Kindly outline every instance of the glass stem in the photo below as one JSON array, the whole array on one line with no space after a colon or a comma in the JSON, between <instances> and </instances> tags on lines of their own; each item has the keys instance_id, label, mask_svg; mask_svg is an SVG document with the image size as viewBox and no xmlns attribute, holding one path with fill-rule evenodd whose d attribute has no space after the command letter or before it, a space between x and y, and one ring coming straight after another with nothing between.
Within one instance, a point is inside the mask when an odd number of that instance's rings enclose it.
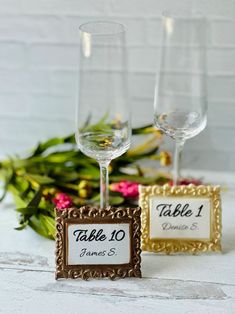
<instances>
[{"instance_id":1,"label":"glass stem","mask_svg":"<svg viewBox=\"0 0 235 314\"><path fill-rule=\"evenodd\" d=\"M177 184L179 180L180 175L180 171L182 155L182 151L184 146L185 140L176 140L175 148L174 161L173 177L173 181L174 185L178 185Z\"/></svg>"},{"instance_id":2,"label":"glass stem","mask_svg":"<svg viewBox=\"0 0 235 314\"><path fill-rule=\"evenodd\" d=\"M108 207L109 203L109 184L108 171L109 161L105 161L104 163L103 161L99 163L100 167L100 208L104 208Z\"/></svg>"}]
</instances>

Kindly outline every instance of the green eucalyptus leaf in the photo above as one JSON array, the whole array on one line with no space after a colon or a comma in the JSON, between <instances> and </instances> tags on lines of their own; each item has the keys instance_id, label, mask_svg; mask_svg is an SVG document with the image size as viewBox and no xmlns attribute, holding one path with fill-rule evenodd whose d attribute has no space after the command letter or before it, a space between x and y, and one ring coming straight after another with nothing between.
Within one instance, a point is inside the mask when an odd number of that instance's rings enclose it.
<instances>
[{"instance_id":1,"label":"green eucalyptus leaf","mask_svg":"<svg viewBox=\"0 0 235 314\"><path fill-rule=\"evenodd\" d=\"M39 204L41 200L42 194L42 188L39 188L39 189L35 194L31 201L29 203L27 207L37 207Z\"/></svg>"},{"instance_id":2,"label":"green eucalyptus leaf","mask_svg":"<svg viewBox=\"0 0 235 314\"><path fill-rule=\"evenodd\" d=\"M21 195L20 197L20 192L16 187L15 185L11 184L10 183L8 187L8 191L10 191L12 193L16 206L20 208L20 207L25 208L23 207L27 207L27 202L22 199Z\"/></svg>"},{"instance_id":3,"label":"green eucalyptus leaf","mask_svg":"<svg viewBox=\"0 0 235 314\"><path fill-rule=\"evenodd\" d=\"M151 125L143 126L145 127L133 128L132 130L132 134L135 135L139 135L146 134L146 130L147 130L153 126L154 125L149 124Z\"/></svg>"},{"instance_id":4,"label":"green eucalyptus leaf","mask_svg":"<svg viewBox=\"0 0 235 314\"><path fill-rule=\"evenodd\" d=\"M21 194L20 192L20 197L23 199L25 199L31 191L31 186L30 182L27 181L27 186Z\"/></svg>"},{"instance_id":5,"label":"green eucalyptus leaf","mask_svg":"<svg viewBox=\"0 0 235 314\"><path fill-rule=\"evenodd\" d=\"M93 124L89 124L90 120L90 117L88 117L88 119L83 127L80 131L85 132L102 132L102 133L107 135L108 134L112 134L112 127L107 121L107 120L109 116L109 112L106 112L104 115L97 123Z\"/></svg>"},{"instance_id":6,"label":"green eucalyptus leaf","mask_svg":"<svg viewBox=\"0 0 235 314\"><path fill-rule=\"evenodd\" d=\"M38 207L32 206L26 206L28 207L21 208L17 208L16 211L22 213L24 215L33 215L37 213L38 209Z\"/></svg>"},{"instance_id":7,"label":"green eucalyptus leaf","mask_svg":"<svg viewBox=\"0 0 235 314\"><path fill-rule=\"evenodd\" d=\"M4 184L2 196L0 198L0 203L4 199L7 193L9 184L11 184L13 181L15 177L15 174L14 169L10 163L10 167L6 170L5 169L3 176L2 174L3 178L4 183L5 182Z\"/></svg>"},{"instance_id":8,"label":"green eucalyptus leaf","mask_svg":"<svg viewBox=\"0 0 235 314\"><path fill-rule=\"evenodd\" d=\"M153 134L154 131L162 132L159 129L154 126L150 124L151 125L143 126L145 127L133 128L132 131L132 135L144 135Z\"/></svg>"},{"instance_id":9,"label":"green eucalyptus leaf","mask_svg":"<svg viewBox=\"0 0 235 314\"><path fill-rule=\"evenodd\" d=\"M35 150L33 151L33 155L31 156L35 156L40 154L49 148L53 146L60 145L58 144L63 144L64 142L63 138L53 138L51 139L50 139L43 143L39 143Z\"/></svg>"},{"instance_id":10,"label":"green eucalyptus leaf","mask_svg":"<svg viewBox=\"0 0 235 314\"><path fill-rule=\"evenodd\" d=\"M7 191L7 185L5 185L3 189L3 192L0 198L0 202L2 202L7 194L8 189Z\"/></svg>"},{"instance_id":11,"label":"green eucalyptus leaf","mask_svg":"<svg viewBox=\"0 0 235 314\"><path fill-rule=\"evenodd\" d=\"M59 152L53 153L45 157L44 160L48 162L55 163L62 163L66 162L72 158L74 157L78 157L78 152L74 151L68 151L64 152Z\"/></svg>"},{"instance_id":12,"label":"green eucalyptus leaf","mask_svg":"<svg viewBox=\"0 0 235 314\"><path fill-rule=\"evenodd\" d=\"M54 179L49 177L45 175L42 176L42 175L27 173L27 175L25 175L25 178L27 178L36 182L41 185L46 185L54 183L55 181Z\"/></svg>"},{"instance_id":13,"label":"green eucalyptus leaf","mask_svg":"<svg viewBox=\"0 0 235 314\"><path fill-rule=\"evenodd\" d=\"M25 229L28 225L28 220L23 223L19 225L21 226L14 228L14 229L19 231Z\"/></svg>"},{"instance_id":14,"label":"green eucalyptus leaf","mask_svg":"<svg viewBox=\"0 0 235 314\"><path fill-rule=\"evenodd\" d=\"M110 205L119 205L123 203L125 199L122 196L118 195L109 195L109 201ZM96 196L92 198L92 201L95 202L95 203L100 201L100 194L97 194Z\"/></svg>"},{"instance_id":15,"label":"green eucalyptus leaf","mask_svg":"<svg viewBox=\"0 0 235 314\"><path fill-rule=\"evenodd\" d=\"M40 214L48 216L49 215L53 217L55 217L54 211L55 205L51 204L48 204L47 202L46 206L48 207L44 208L41 208L43 207L38 208L38 211Z\"/></svg>"},{"instance_id":16,"label":"green eucalyptus leaf","mask_svg":"<svg viewBox=\"0 0 235 314\"><path fill-rule=\"evenodd\" d=\"M157 143L156 146L153 148L144 152L138 153L132 155L128 155L128 152L127 155L122 159L126 160L125 159L129 160L128 159L132 161L132 162L140 159L143 159L156 154L156 153L159 149L159 147Z\"/></svg>"},{"instance_id":17,"label":"green eucalyptus leaf","mask_svg":"<svg viewBox=\"0 0 235 314\"><path fill-rule=\"evenodd\" d=\"M109 196L109 201L110 205L119 205L123 203L125 199L123 197L119 196Z\"/></svg>"},{"instance_id":18,"label":"green eucalyptus leaf","mask_svg":"<svg viewBox=\"0 0 235 314\"><path fill-rule=\"evenodd\" d=\"M91 165L88 165L88 166L80 170L78 175L79 175L80 178L82 175L86 175L91 176L91 178L95 179L99 179L100 175L100 170L98 169L99 168Z\"/></svg>"},{"instance_id":19,"label":"green eucalyptus leaf","mask_svg":"<svg viewBox=\"0 0 235 314\"><path fill-rule=\"evenodd\" d=\"M52 237L53 238L55 238L55 219L46 215L44 215L40 214L39 217L40 222L41 220L42 225L44 225L47 230L48 235Z\"/></svg>"},{"instance_id":20,"label":"green eucalyptus leaf","mask_svg":"<svg viewBox=\"0 0 235 314\"><path fill-rule=\"evenodd\" d=\"M78 172L62 172L58 175L55 175L57 183L58 182L66 182L64 183L72 182L78 179L79 177Z\"/></svg>"},{"instance_id":21,"label":"green eucalyptus leaf","mask_svg":"<svg viewBox=\"0 0 235 314\"><path fill-rule=\"evenodd\" d=\"M104 115L99 121L97 124L104 124L105 123L109 116L109 111L107 111Z\"/></svg>"},{"instance_id":22,"label":"green eucalyptus leaf","mask_svg":"<svg viewBox=\"0 0 235 314\"><path fill-rule=\"evenodd\" d=\"M50 239L54 239L54 237L48 233L48 229L47 228L38 217L34 216L32 216L29 220L28 224L34 231L42 236L47 238Z\"/></svg>"},{"instance_id":23,"label":"green eucalyptus leaf","mask_svg":"<svg viewBox=\"0 0 235 314\"><path fill-rule=\"evenodd\" d=\"M26 202L18 195L13 195L13 198L15 203L17 207L22 207L27 206Z\"/></svg>"},{"instance_id":24,"label":"green eucalyptus leaf","mask_svg":"<svg viewBox=\"0 0 235 314\"><path fill-rule=\"evenodd\" d=\"M110 181L117 182L124 181L122 180L128 181L137 182L141 184L154 184L156 182L157 178L155 177L140 177L136 175L117 175L115 176L110 176Z\"/></svg>"},{"instance_id":25,"label":"green eucalyptus leaf","mask_svg":"<svg viewBox=\"0 0 235 314\"><path fill-rule=\"evenodd\" d=\"M64 137L64 143L75 144L76 143L75 138L75 137L74 133L66 137Z\"/></svg>"}]
</instances>

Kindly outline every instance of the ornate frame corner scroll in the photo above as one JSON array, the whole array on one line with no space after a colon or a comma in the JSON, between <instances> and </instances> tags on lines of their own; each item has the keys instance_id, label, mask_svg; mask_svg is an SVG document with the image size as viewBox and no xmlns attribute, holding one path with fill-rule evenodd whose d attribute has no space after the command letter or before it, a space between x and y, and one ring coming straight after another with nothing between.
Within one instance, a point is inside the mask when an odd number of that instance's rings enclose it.
<instances>
[{"instance_id":1,"label":"ornate frame corner scroll","mask_svg":"<svg viewBox=\"0 0 235 314\"><path fill-rule=\"evenodd\" d=\"M90 278L102 278L107 277L110 279L130 277L141 277L141 225L140 221L141 211L141 207L131 208L119 208L109 207L105 209L96 208L96 207L85 206L80 208L71 208L60 211L56 211L56 270L55 275L56 279L63 278L70 278L75 279L80 278L86 280ZM130 223L130 261L128 264L92 265L68 265L67 260L68 232L67 234L68 224L73 223L85 223L89 224L88 222L101 224L108 223Z\"/></svg>"},{"instance_id":2,"label":"ornate frame corner scroll","mask_svg":"<svg viewBox=\"0 0 235 314\"><path fill-rule=\"evenodd\" d=\"M142 225L142 250L145 251L168 254L173 253L184 253L195 254L208 251L221 252L222 219L221 216L221 207L220 186L195 186L191 184L187 186L174 186L172 187L167 184L163 186L140 186L139 190L140 194L139 204L142 209L141 219ZM210 238L205 240L199 239L185 239L169 238L165 239L161 238L157 239L150 239L150 218L149 214L150 210L150 197L166 197L199 198L210 198Z\"/></svg>"}]
</instances>

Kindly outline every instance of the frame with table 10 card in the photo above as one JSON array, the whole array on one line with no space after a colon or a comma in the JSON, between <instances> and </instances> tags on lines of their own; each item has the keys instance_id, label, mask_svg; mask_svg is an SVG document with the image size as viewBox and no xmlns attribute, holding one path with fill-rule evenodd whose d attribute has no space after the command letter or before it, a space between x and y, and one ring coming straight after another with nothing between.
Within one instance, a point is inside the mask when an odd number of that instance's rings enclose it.
<instances>
[{"instance_id":1,"label":"frame with table 10 card","mask_svg":"<svg viewBox=\"0 0 235 314\"><path fill-rule=\"evenodd\" d=\"M87 206L79 208L70 208L62 210L56 210L56 279L63 278L70 278L74 279L79 278L83 279L107 277L111 279L129 277L141 277L140 263L141 261L140 255L141 251L140 245L141 237L141 231L140 218L141 210L139 207L133 208L118 208L110 207L103 209Z\"/></svg>"}]
</instances>

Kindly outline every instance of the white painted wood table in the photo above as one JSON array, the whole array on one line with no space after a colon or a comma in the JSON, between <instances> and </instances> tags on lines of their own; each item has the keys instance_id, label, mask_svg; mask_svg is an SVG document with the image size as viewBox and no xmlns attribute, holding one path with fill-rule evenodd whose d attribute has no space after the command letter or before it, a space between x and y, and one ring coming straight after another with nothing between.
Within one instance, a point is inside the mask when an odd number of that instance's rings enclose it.
<instances>
[{"instance_id":1,"label":"white painted wood table","mask_svg":"<svg viewBox=\"0 0 235 314\"><path fill-rule=\"evenodd\" d=\"M115 281L103 280L91 280L87 282L79 280L64 280L56 282L54 278L54 242L40 237L31 230L17 231L13 229L17 225L15 213L10 199L0 206L0 313L8 314L27 313L69 314L80 313L88 314L98 313L133 313L137 314L160 313L235 313L235 176L227 173L205 173L201 173L208 182L220 183L228 189L222 192L223 220L223 253L194 256L177 255L173 256L156 255L146 253L142 253L142 279L120 279ZM198 172L194 175L200 176Z\"/></svg>"}]
</instances>

